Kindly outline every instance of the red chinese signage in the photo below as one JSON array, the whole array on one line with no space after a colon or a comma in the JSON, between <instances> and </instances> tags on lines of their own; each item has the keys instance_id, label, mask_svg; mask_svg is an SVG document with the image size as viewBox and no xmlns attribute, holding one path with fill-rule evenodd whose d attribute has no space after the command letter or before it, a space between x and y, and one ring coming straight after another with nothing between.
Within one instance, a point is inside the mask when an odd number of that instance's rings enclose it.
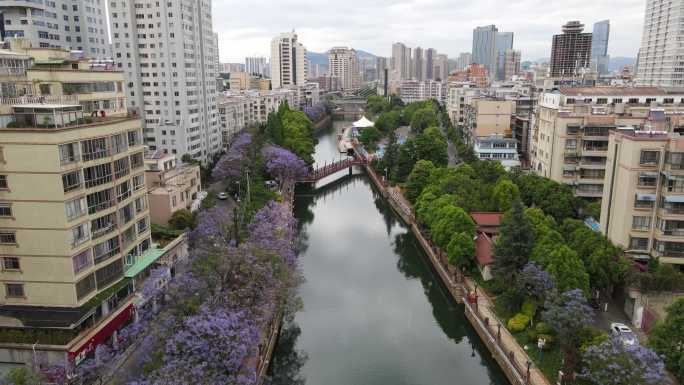
<instances>
[{"instance_id":1,"label":"red chinese signage","mask_svg":"<svg viewBox=\"0 0 684 385\"><path fill-rule=\"evenodd\" d=\"M129 304L126 308L121 311L117 316L112 319L94 335L89 339L73 350L68 353L68 359L77 365L92 351L99 345L106 341L110 337L124 324L133 317L135 310L133 304Z\"/></svg>"}]
</instances>

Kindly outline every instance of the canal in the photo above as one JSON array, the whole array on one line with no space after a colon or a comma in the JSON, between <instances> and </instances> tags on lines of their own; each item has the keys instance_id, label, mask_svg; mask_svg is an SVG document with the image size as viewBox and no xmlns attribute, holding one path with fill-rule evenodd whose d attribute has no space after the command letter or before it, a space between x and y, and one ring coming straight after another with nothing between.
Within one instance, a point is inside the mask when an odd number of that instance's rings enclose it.
<instances>
[{"instance_id":1,"label":"canal","mask_svg":"<svg viewBox=\"0 0 684 385\"><path fill-rule=\"evenodd\" d=\"M271 367L272 384L285 385L503 385L509 383L465 318L462 306L454 302L440 283L411 232L378 194L361 170L355 170L354 176L341 172L319 182L314 189L300 189L296 201L296 215L299 221L301 241L300 263L304 280L299 290L302 306L290 321L285 321ZM347 123L338 121L320 135L314 159L320 163L338 158L336 132Z\"/></svg>"}]
</instances>

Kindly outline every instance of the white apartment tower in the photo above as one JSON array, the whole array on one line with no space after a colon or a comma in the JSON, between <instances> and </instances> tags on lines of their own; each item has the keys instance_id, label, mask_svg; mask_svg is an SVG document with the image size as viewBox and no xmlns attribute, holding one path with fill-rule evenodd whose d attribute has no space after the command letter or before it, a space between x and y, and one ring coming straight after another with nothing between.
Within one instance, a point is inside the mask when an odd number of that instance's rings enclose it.
<instances>
[{"instance_id":1,"label":"white apartment tower","mask_svg":"<svg viewBox=\"0 0 684 385\"><path fill-rule=\"evenodd\" d=\"M646 4L645 19L637 66L636 82L638 86L681 87L684 83L684 56L684 47L681 47L681 41L684 37L684 0L647 0Z\"/></svg>"},{"instance_id":2,"label":"white apartment tower","mask_svg":"<svg viewBox=\"0 0 684 385\"><path fill-rule=\"evenodd\" d=\"M308 76L308 61L306 57L306 49L302 44L298 42L297 35L294 31L290 33L283 33L272 39L271 46L271 82L273 89L284 88L292 86L302 86L307 82Z\"/></svg>"},{"instance_id":3,"label":"white apartment tower","mask_svg":"<svg viewBox=\"0 0 684 385\"><path fill-rule=\"evenodd\" d=\"M109 2L113 48L117 65L125 74L130 107L142 116L144 122L146 142L150 149L175 154L179 158L186 154L205 163L222 149L221 137L216 106L217 88L216 77L217 47L212 29L211 0L121 0Z\"/></svg>"},{"instance_id":4,"label":"white apartment tower","mask_svg":"<svg viewBox=\"0 0 684 385\"><path fill-rule=\"evenodd\" d=\"M361 83L359 73L359 66L357 54L354 49L343 47L333 47L329 53L329 75L338 78L343 91L348 92L352 92L360 89Z\"/></svg>"},{"instance_id":5,"label":"white apartment tower","mask_svg":"<svg viewBox=\"0 0 684 385\"><path fill-rule=\"evenodd\" d=\"M34 48L59 48L83 51L87 57L100 58L110 57L105 0L83 0L79 1L57 0L51 1L26 1L18 2L12 1L0 3L0 12L3 16L4 21L5 37L15 37L28 39Z\"/></svg>"}]
</instances>

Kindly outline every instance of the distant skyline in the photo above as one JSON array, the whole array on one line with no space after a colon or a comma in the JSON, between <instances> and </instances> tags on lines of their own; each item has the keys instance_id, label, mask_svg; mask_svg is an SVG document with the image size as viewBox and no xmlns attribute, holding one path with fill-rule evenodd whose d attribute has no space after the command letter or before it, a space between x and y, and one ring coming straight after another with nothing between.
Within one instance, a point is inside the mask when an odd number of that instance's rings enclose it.
<instances>
[{"instance_id":1,"label":"distant skyline","mask_svg":"<svg viewBox=\"0 0 684 385\"><path fill-rule=\"evenodd\" d=\"M608 52L611 56L636 57L641 38L646 0L602 1L577 0L570 5L562 6L548 0L520 0L515 2L499 0L484 0L477 2L466 2L450 0L349 0L342 2L299 0L253 0L245 3L232 0L213 0L214 30L219 34L219 53L222 62L243 62L246 56L269 56L271 38L281 32L296 30L302 43L310 51L323 52L335 46L348 46L382 56L391 56L391 43L399 41L411 47L433 48L455 59L460 52L470 52L472 43L472 29L478 26L494 24L502 31L515 32L514 49L522 51L523 61L549 57L550 53L552 36L561 32L561 25L570 20L580 20L585 26L585 31L590 32L594 23L601 20L610 19L611 33Z\"/></svg>"}]
</instances>

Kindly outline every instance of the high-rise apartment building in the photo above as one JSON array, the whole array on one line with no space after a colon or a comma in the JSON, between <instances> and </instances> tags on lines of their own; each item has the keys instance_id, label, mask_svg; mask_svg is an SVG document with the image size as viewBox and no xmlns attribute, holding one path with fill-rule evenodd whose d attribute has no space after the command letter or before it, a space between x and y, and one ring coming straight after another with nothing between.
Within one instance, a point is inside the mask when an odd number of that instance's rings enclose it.
<instances>
[{"instance_id":1,"label":"high-rise apartment building","mask_svg":"<svg viewBox=\"0 0 684 385\"><path fill-rule=\"evenodd\" d=\"M271 71L272 88L275 89L296 86L302 86L308 81L308 60L306 56L306 49L298 40L298 35L294 32L283 33L273 38L271 42L271 57L270 61Z\"/></svg>"},{"instance_id":2,"label":"high-rise apartment building","mask_svg":"<svg viewBox=\"0 0 684 385\"><path fill-rule=\"evenodd\" d=\"M55 0L49 1L7 2L0 5L0 12L3 16L4 24L4 37L19 37L28 39L34 48L59 48L83 51L86 56L94 58L106 58L111 57L107 24L107 18L105 0L89 0L77 1Z\"/></svg>"},{"instance_id":3,"label":"high-rise apartment building","mask_svg":"<svg viewBox=\"0 0 684 385\"><path fill-rule=\"evenodd\" d=\"M684 139L680 135L665 131L645 129L639 130L632 127L623 127L609 133L607 163L601 211L601 232L616 245L624 249L626 253L636 259L646 260L656 257L660 263L684 265L684 162Z\"/></svg>"},{"instance_id":4,"label":"high-rise apartment building","mask_svg":"<svg viewBox=\"0 0 684 385\"><path fill-rule=\"evenodd\" d=\"M495 78L496 73L497 49L496 41L498 30L495 25L487 25L489 26L478 27L473 30L472 53L472 63L477 64L484 65L492 78Z\"/></svg>"},{"instance_id":5,"label":"high-rise apartment building","mask_svg":"<svg viewBox=\"0 0 684 385\"><path fill-rule=\"evenodd\" d=\"M465 71L472 62L472 54L467 52L465 53L460 53L456 61L456 70L459 71Z\"/></svg>"},{"instance_id":6,"label":"high-rise apartment building","mask_svg":"<svg viewBox=\"0 0 684 385\"><path fill-rule=\"evenodd\" d=\"M505 66L506 60L505 55L507 50L513 50L514 32L498 32L496 36L496 51L497 59L496 80L506 80L505 71Z\"/></svg>"},{"instance_id":7,"label":"high-rise apartment building","mask_svg":"<svg viewBox=\"0 0 684 385\"><path fill-rule=\"evenodd\" d=\"M413 74L412 72L412 78L418 81L425 80L427 75L426 66L426 60L424 56L424 50L420 47L413 48L412 65Z\"/></svg>"},{"instance_id":8,"label":"high-rise apartment building","mask_svg":"<svg viewBox=\"0 0 684 385\"><path fill-rule=\"evenodd\" d=\"M447 81L449 72L448 69L448 56L443 54L439 54L435 57L433 69L433 74L434 80L441 81Z\"/></svg>"},{"instance_id":9,"label":"high-rise apartment building","mask_svg":"<svg viewBox=\"0 0 684 385\"><path fill-rule=\"evenodd\" d=\"M392 56L390 60L390 67L392 79L395 80L409 79L412 73L411 58L411 49L402 43L394 43L392 46Z\"/></svg>"},{"instance_id":10,"label":"high-rise apartment building","mask_svg":"<svg viewBox=\"0 0 684 385\"><path fill-rule=\"evenodd\" d=\"M264 57L245 57L245 71L252 76L258 76L265 77L271 75L266 72L267 66L267 59Z\"/></svg>"},{"instance_id":11,"label":"high-rise apartment building","mask_svg":"<svg viewBox=\"0 0 684 385\"><path fill-rule=\"evenodd\" d=\"M647 0L646 5L645 18L637 65L636 78L636 84L640 86L648 86L681 87L684 83L684 61L682 55L681 41L684 37L684 27L682 27L682 7L684 7L684 0L675 0L665 2L661 0Z\"/></svg>"},{"instance_id":12,"label":"high-rise apartment building","mask_svg":"<svg viewBox=\"0 0 684 385\"><path fill-rule=\"evenodd\" d=\"M435 61L438 54L436 50L432 48L430 48L425 51L425 79L435 80L434 67Z\"/></svg>"},{"instance_id":13,"label":"high-rise apartment building","mask_svg":"<svg viewBox=\"0 0 684 385\"><path fill-rule=\"evenodd\" d=\"M592 32L592 45L591 52L592 68L600 75L606 75L609 71L608 67L609 63L608 46L610 31L610 23L608 19L594 24Z\"/></svg>"},{"instance_id":14,"label":"high-rise apartment building","mask_svg":"<svg viewBox=\"0 0 684 385\"><path fill-rule=\"evenodd\" d=\"M520 74L521 60L521 52L512 49L508 49L504 52L503 61L503 74L500 80L510 80L514 76Z\"/></svg>"},{"instance_id":15,"label":"high-rise apartment building","mask_svg":"<svg viewBox=\"0 0 684 385\"><path fill-rule=\"evenodd\" d=\"M113 2L109 4L115 59L119 68L124 72L128 88L130 106L141 115L144 120L146 142L151 150L160 150L181 157L186 154L205 163L222 150L221 136L216 107L217 85L216 57L210 0L188 0L174 1L133 0L126 2Z\"/></svg>"},{"instance_id":16,"label":"high-rise apartment building","mask_svg":"<svg viewBox=\"0 0 684 385\"><path fill-rule=\"evenodd\" d=\"M343 47L334 47L329 52L329 70L330 76L336 77L339 79L341 86L343 92L350 93L359 90L361 85L359 70L359 66L357 54L354 49Z\"/></svg>"},{"instance_id":17,"label":"high-rise apartment building","mask_svg":"<svg viewBox=\"0 0 684 385\"><path fill-rule=\"evenodd\" d=\"M554 35L553 40L550 67L551 65L551 77L569 77L576 76L581 70L589 67L591 59L592 33L583 33L584 25L577 21L570 21L562 27L563 33L558 35Z\"/></svg>"}]
</instances>

